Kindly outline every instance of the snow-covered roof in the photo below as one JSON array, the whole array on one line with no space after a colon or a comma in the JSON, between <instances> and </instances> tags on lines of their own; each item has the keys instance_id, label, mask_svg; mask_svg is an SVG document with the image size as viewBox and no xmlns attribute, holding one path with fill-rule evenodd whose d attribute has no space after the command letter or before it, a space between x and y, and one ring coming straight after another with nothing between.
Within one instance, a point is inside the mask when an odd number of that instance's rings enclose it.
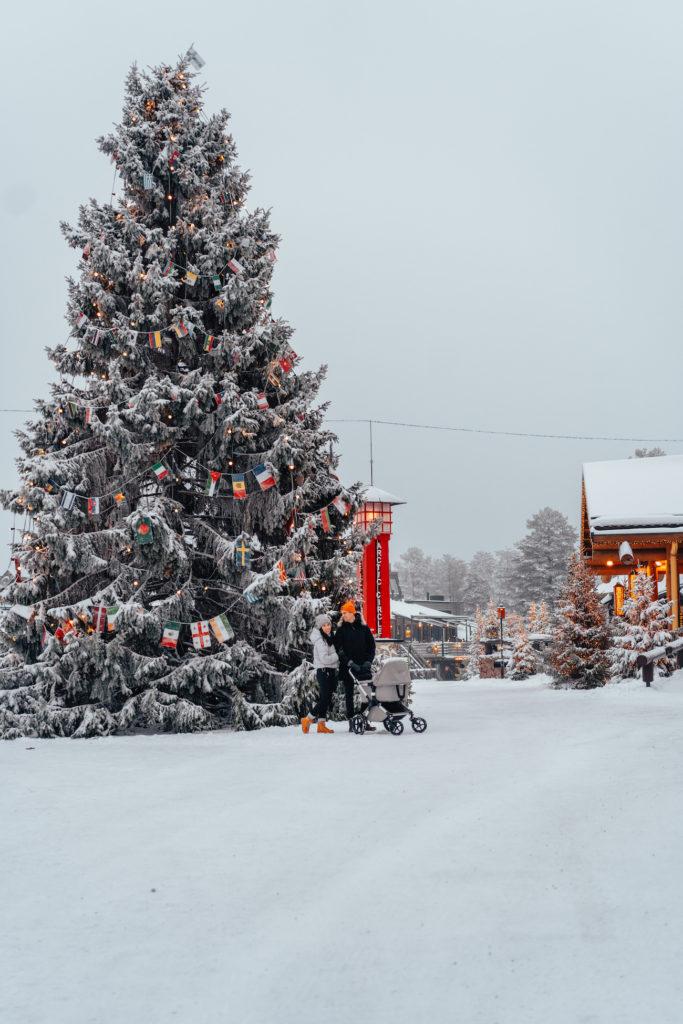
<instances>
[{"instance_id":1,"label":"snow-covered roof","mask_svg":"<svg viewBox=\"0 0 683 1024\"><path fill-rule=\"evenodd\" d=\"M389 492L377 487L373 485L368 485L363 492L363 500L367 502L380 502L394 505L405 504L406 502L404 499L397 497Z\"/></svg>"},{"instance_id":2,"label":"snow-covered roof","mask_svg":"<svg viewBox=\"0 0 683 1024\"><path fill-rule=\"evenodd\" d=\"M455 619L454 615L440 610L414 603L392 599L391 602L391 614L407 618Z\"/></svg>"},{"instance_id":3,"label":"snow-covered roof","mask_svg":"<svg viewBox=\"0 0 683 1024\"><path fill-rule=\"evenodd\" d=\"M683 532L683 455L676 455L584 463L583 470L589 528L595 533L666 532Z\"/></svg>"}]
</instances>

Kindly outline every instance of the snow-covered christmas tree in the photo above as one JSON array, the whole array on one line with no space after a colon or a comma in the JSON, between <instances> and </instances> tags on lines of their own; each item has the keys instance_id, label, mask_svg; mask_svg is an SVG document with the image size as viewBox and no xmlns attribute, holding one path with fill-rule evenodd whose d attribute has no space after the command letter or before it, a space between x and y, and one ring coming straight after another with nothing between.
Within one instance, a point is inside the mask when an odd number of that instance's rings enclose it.
<instances>
[{"instance_id":1,"label":"snow-covered christmas tree","mask_svg":"<svg viewBox=\"0 0 683 1024\"><path fill-rule=\"evenodd\" d=\"M579 554L573 554L569 561L569 571L560 597L550 656L550 661L556 680L572 682L578 688L591 688L603 685L608 677L609 667L608 651L611 644L611 633L604 611L599 602L594 578L584 560Z\"/></svg>"},{"instance_id":2,"label":"snow-covered christmas tree","mask_svg":"<svg viewBox=\"0 0 683 1024\"><path fill-rule=\"evenodd\" d=\"M529 633L542 634L550 634L552 625L552 617L547 604L544 600L539 603L532 601L528 608L526 620L526 626Z\"/></svg>"},{"instance_id":3,"label":"snow-covered christmas tree","mask_svg":"<svg viewBox=\"0 0 683 1024\"><path fill-rule=\"evenodd\" d=\"M484 648L483 644L484 632L484 617L479 607L475 612L475 623L469 647L469 659L467 665L466 678L479 678L481 670L481 660L484 655Z\"/></svg>"},{"instance_id":4,"label":"snow-covered christmas tree","mask_svg":"<svg viewBox=\"0 0 683 1024\"><path fill-rule=\"evenodd\" d=\"M520 616L512 615L508 619L508 628L512 642L512 646L509 659L506 666L506 676L514 680L524 680L538 671L538 656L530 641L524 620Z\"/></svg>"},{"instance_id":5,"label":"snow-covered christmas tree","mask_svg":"<svg viewBox=\"0 0 683 1024\"><path fill-rule=\"evenodd\" d=\"M662 600L656 600L654 581L642 570L635 574L633 582L633 596L624 602L623 620L617 620L620 624L610 655L611 674L616 680L636 676L636 662L639 655L670 643L673 638L670 628L670 603ZM660 676L670 676L675 669L674 659L664 656L655 661L655 666Z\"/></svg>"},{"instance_id":6,"label":"snow-covered christmas tree","mask_svg":"<svg viewBox=\"0 0 683 1024\"><path fill-rule=\"evenodd\" d=\"M325 407L315 402L325 371L299 371L289 324L271 315L271 281L278 243L264 210L245 210L249 176L238 167L226 110L205 116L203 94L187 57L174 64L128 74L121 123L97 144L116 166L121 196L110 204L92 200L81 207L77 227L62 225L69 244L81 254L78 278L69 282L68 341L47 351L59 374L50 400L37 402L37 415L19 435L21 487L4 495L4 505L25 519L15 551L16 581L5 596L13 606L3 617L0 629L11 650L0 665L0 735L94 735L135 728L193 730L229 724L242 729L287 722L303 698L310 675L302 661L310 621L327 603L353 594L362 535L352 526L358 492L344 489L335 473L334 436L322 426Z\"/></svg>"}]
</instances>

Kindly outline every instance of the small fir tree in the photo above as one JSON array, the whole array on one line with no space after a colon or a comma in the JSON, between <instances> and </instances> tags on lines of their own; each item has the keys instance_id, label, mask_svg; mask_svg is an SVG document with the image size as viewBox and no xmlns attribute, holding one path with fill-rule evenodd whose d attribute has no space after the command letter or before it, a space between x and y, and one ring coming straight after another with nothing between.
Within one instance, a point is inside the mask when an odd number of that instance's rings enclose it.
<instances>
[{"instance_id":1,"label":"small fir tree","mask_svg":"<svg viewBox=\"0 0 683 1024\"><path fill-rule=\"evenodd\" d=\"M510 657L506 666L506 676L514 680L521 680L535 674L538 670L538 656L532 645L523 619L519 616L515 615L508 624L512 643Z\"/></svg>"},{"instance_id":2,"label":"small fir tree","mask_svg":"<svg viewBox=\"0 0 683 1024\"><path fill-rule=\"evenodd\" d=\"M121 123L97 143L118 169L122 197L108 205L92 199L80 208L78 227L62 226L67 240L81 255L78 279L69 281L69 342L47 350L58 374L51 400L37 402L37 415L19 435L21 487L3 496L5 507L27 517L22 539L13 552L22 571L8 591L9 604L0 629L12 652L0 662L0 735L87 736L137 728L180 730L285 724L306 698L313 673L304 663L308 631L315 613L355 591L355 569L363 538L352 524L359 494L343 490L335 473L334 436L322 426L325 407L315 402L325 371L298 371L288 323L271 315L271 281L278 242L265 211L245 209L249 177L239 168L225 110L205 117L203 91L185 58L175 65L129 71Z\"/></svg>"},{"instance_id":3,"label":"small fir tree","mask_svg":"<svg viewBox=\"0 0 683 1024\"><path fill-rule=\"evenodd\" d=\"M469 659L466 674L466 678L478 678L480 675L480 665L484 652L483 640L484 636L484 618L479 608L477 608L475 614L475 625L470 644L470 648Z\"/></svg>"},{"instance_id":4,"label":"small fir tree","mask_svg":"<svg viewBox=\"0 0 683 1024\"><path fill-rule=\"evenodd\" d=\"M582 557L576 553L570 557L567 577L561 593L553 635L550 662L556 680L570 682L577 688L591 688L604 685L609 673L609 650L611 643L610 629L604 611L599 602L594 578Z\"/></svg>"},{"instance_id":5,"label":"small fir tree","mask_svg":"<svg viewBox=\"0 0 683 1024\"><path fill-rule=\"evenodd\" d=\"M610 656L611 676L616 679L634 677L637 673L636 663L638 656L671 642L673 636L670 630L670 602L656 599L654 581L643 571L638 571L633 582L633 595L624 602L623 619L616 619L614 641ZM670 676L675 667L673 659L663 656L654 662L659 676Z\"/></svg>"}]
</instances>

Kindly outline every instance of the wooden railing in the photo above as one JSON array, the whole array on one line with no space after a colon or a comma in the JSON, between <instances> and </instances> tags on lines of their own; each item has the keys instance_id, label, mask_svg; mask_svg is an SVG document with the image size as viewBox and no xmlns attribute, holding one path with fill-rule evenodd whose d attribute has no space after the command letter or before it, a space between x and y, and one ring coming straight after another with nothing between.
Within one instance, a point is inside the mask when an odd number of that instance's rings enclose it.
<instances>
[{"instance_id":1,"label":"wooden railing","mask_svg":"<svg viewBox=\"0 0 683 1024\"><path fill-rule=\"evenodd\" d=\"M655 648L644 654L639 655L636 661L636 667L642 670L642 678L648 688L654 677L654 665L655 661L663 657L670 657L675 656L678 668L683 667L683 636L668 644Z\"/></svg>"}]
</instances>

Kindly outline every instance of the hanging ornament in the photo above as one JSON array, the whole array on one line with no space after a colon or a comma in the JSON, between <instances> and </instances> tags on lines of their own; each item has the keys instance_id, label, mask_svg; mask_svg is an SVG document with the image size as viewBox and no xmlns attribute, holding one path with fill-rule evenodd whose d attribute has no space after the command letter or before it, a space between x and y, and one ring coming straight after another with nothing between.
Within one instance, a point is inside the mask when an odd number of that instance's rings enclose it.
<instances>
[{"instance_id":1,"label":"hanging ornament","mask_svg":"<svg viewBox=\"0 0 683 1024\"><path fill-rule=\"evenodd\" d=\"M117 506L120 506L125 500L125 496L124 492L120 491L114 494L114 500Z\"/></svg>"},{"instance_id":2,"label":"hanging ornament","mask_svg":"<svg viewBox=\"0 0 683 1024\"><path fill-rule=\"evenodd\" d=\"M211 645L211 638L207 619L191 623L191 629L193 644L196 650L210 649Z\"/></svg>"},{"instance_id":3,"label":"hanging ornament","mask_svg":"<svg viewBox=\"0 0 683 1024\"><path fill-rule=\"evenodd\" d=\"M181 622L171 620L164 623L162 637L160 643L161 647L176 651L180 633Z\"/></svg>"},{"instance_id":4,"label":"hanging ornament","mask_svg":"<svg viewBox=\"0 0 683 1024\"><path fill-rule=\"evenodd\" d=\"M234 638L235 634L226 614L223 613L209 620L209 624L216 638L220 643L224 643Z\"/></svg>"}]
</instances>

